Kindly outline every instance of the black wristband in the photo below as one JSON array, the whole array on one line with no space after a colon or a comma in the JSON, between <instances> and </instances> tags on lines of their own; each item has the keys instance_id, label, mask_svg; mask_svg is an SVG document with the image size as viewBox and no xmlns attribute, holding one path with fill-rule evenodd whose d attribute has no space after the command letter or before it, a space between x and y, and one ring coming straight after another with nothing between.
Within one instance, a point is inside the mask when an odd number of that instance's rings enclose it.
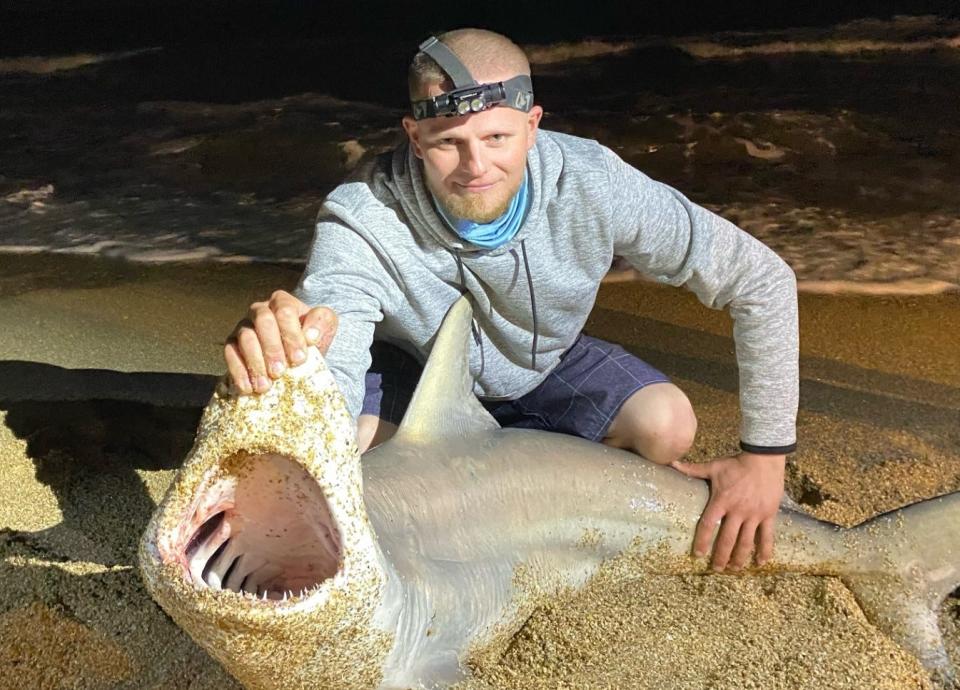
<instances>
[{"instance_id":1,"label":"black wristband","mask_svg":"<svg viewBox=\"0 0 960 690\"><path fill-rule=\"evenodd\" d=\"M785 455L796 451L797 445L796 441L792 444L784 446L755 446L741 441L739 445L743 451L754 454L767 455Z\"/></svg>"}]
</instances>

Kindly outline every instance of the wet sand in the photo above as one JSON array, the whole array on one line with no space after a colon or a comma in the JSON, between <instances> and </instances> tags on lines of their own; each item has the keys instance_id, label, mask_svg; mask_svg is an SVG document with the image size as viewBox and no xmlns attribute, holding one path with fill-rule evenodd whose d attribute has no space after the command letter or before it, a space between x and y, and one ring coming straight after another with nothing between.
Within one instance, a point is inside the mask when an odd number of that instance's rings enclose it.
<instances>
[{"instance_id":1,"label":"wet sand","mask_svg":"<svg viewBox=\"0 0 960 690\"><path fill-rule=\"evenodd\" d=\"M136 540L190 445L201 408L219 372L221 341L252 299L295 284L296 268L261 265L134 265L82 256L0 257L0 623L0 686L29 688L229 688L237 685L151 602L140 583L135 564ZM929 686L917 663L871 626L845 587L832 578L768 576L671 576L602 580L578 596L545 605L531 618L503 657L485 660L475 687L916 688ZM960 332L960 294L911 297L804 294L801 299L802 385L799 422L800 450L788 465L788 492L815 516L849 525L917 500L960 489ZM701 418L692 459L701 460L736 450L736 373L728 319L680 291L627 282L605 285L587 331L619 342L666 371L688 392ZM947 601L940 617L958 663L960 601Z\"/></svg>"}]
</instances>

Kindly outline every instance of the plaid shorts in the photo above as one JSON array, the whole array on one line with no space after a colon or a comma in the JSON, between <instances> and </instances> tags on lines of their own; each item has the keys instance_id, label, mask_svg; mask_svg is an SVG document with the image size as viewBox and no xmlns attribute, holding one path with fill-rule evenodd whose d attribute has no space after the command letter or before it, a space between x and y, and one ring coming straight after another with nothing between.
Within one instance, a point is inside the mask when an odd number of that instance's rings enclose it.
<instances>
[{"instance_id":1,"label":"plaid shorts","mask_svg":"<svg viewBox=\"0 0 960 690\"><path fill-rule=\"evenodd\" d=\"M582 334L561 357L558 366L534 389L520 398L509 401L483 401L484 405L502 427L538 429L570 434L596 441L602 440L619 409L633 393L650 384L670 382L668 377L657 369L615 344ZM371 347L372 363L365 380L366 390L361 414L374 415L399 426L423 369L413 357L397 347L378 341Z\"/></svg>"}]
</instances>

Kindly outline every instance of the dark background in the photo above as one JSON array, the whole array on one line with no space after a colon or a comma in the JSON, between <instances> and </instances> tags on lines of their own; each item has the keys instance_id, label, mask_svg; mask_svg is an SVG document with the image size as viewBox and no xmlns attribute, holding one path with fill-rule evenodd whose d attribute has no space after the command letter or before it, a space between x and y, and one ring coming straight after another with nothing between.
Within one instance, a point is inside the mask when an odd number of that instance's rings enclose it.
<instances>
[{"instance_id":1,"label":"dark background","mask_svg":"<svg viewBox=\"0 0 960 690\"><path fill-rule=\"evenodd\" d=\"M373 51L379 42L392 43L401 40L416 40L431 32L462 26L481 26L506 33L519 42L540 42L577 39L590 35L641 35L826 25L863 17L888 18L896 14L958 14L958 0L814 0L807 2L775 0L675 0L565 3L510 0L412 2L293 0L77 0L4 0L0 2L0 52L6 56L28 54L57 54L80 50L111 50L178 43L252 41L281 42L327 37L338 40L367 39Z\"/></svg>"}]
</instances>

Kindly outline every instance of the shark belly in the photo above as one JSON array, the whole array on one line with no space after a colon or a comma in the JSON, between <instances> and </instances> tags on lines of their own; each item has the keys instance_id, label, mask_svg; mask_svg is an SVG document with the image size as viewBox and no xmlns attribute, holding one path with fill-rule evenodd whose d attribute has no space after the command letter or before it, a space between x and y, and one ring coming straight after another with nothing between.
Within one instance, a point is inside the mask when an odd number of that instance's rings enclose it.
<instances>
[{"instance_id":1,"label":"shark belly","mask_svg":"<svg viewBox=\"0 0 960 690\"><path fill-rule=\"evenodd\" d=\"M454 439L427 446L391 441L363 457L366 509L378 542L404 593L404 606L397 622L394 647L385 668L393 670L396 686L439 687L455 681L464 675L463 660L469 650L516 629L529 613L530 593L546 594L583 584L607 558L618 554L638 540L651 546L665 544L674 553L687 553L696 520L708 494L704 486L632 454L578 438L533 431L507 429L466 440Z\"/></svg>"}]
</instances>

